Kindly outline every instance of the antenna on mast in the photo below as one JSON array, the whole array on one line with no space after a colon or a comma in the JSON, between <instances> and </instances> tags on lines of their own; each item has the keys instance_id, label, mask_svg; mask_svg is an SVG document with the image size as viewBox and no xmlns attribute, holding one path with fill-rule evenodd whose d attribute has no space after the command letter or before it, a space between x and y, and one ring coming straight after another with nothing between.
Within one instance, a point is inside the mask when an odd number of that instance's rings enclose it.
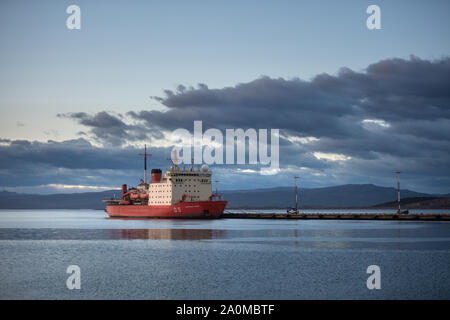
<instances>
[{"instance_id":1,"label":"antenna on mast","mask_svg":"<svg viewBox=\"0 0 450 320\"><path fill-rule=\"evenodd\" d=\"M144 152L143 154L139 154L139 155L144 156L144 184L147 184L147 156L152 156L151 154L147 154L146 149L146 143L144 146Z\"/></svg>"},{"instance_id":2,"label":"antenna on mast","mask_svg":"<svg viewBox=\"0 0 450 320\"><path fill-rule=\"evenodd\" d=\"M174 148L171 153L171 157L166 159L170 161L171 161L171 169L173 170L178 169L178 164L181 163L180 159L178 158L178 154L176 150Z\"/></svg>"}]
</instances>

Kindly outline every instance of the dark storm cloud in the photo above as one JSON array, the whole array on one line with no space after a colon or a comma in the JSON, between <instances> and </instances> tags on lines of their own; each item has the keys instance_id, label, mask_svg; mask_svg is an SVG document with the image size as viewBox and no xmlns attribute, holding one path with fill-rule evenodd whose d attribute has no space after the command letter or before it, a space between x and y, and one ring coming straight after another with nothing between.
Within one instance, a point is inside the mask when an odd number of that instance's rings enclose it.
<instances>
[{"instance_id":1,"label":"dark storm cloud","mask_svg":"<svg viewBox=\"0 0 450 320\"><path fill-rule=\"evenodd\" d=\"M352 125L352 116L358 113L353 106L355 99L345 91L334 90L323 90L323 83L308 82L298 79L288 80L263 77L251 82L223 89L209 89L203 85L196 89L176 93L172 92L159 100L169 109L165 111L152 111L130 112L131 116L137 120L144 120L147 126L170 130L178 128L191 128L194 120L202 119L205 127L226 128L247 127L264 128L274 127L293 130L297 132L301 130L309 135L320 136L334 136L338 137L347 136L362 129L357 125Z\"/></svg>"},{"instance_id":2,"label":"dark storm cloud","mask_svg":"<svg viewBox=\"0 0 450 320\"><path fill-rule=\"evenodd\" d=\"M253 81L219 89L211 89L205 84L199 84L196 88L180 85L174 90L165 90L165 97L152 97L167 108L161 111L155 110L129 111L125 116L112 114L104 111L95 114L75 113L59 115L74 120L88 129L83 136L90 137L104 144L105 148L95 148L83 139L60 143L50 142L43 144L26 141L0 141L4 144L0 158L2 168L14 169L16 165L24 163L74 170L90 170L139 168L138 162L131 164L127 161L136 158L136 150L132 148L111 149L112 144L120 146L127 142L165 138L164 133L181 127L192 131L194 120L203 120L203 130L210 128L224 129L229 128L280 128L280 167L287 170L278 175L279 180L292 178L291 168L306 167L305 175L313 184L370 183L390 184L393 171L398 169L409 172L410 184L425 188L439 188L446 193L450 187L450 155L450 57L431 61L412 57L408 59L388 59L369 65L363 72L342 68L336 75L320 74L309 80L261 77ZM332 161L315 157L316 152L344 155L346 161ZM253 178L251 174L242 176L249 187L256 183L261 186L264 177ZM157 150L163 154L160 163L170 154L168 149ZM227 166L221 169L232 173L236 168ZM317 138L307 143L300 139L306 137ZM223 186L228 186L225 177Z\"/></svg>"},{"instance_id":3,"label":"dark storm cloud","mask_svg":"<svg viewBox=\"0 0 450 320\"><path fill-rule=\"evenodd\" d=\"M123 172L138 172L142 176L143 160L139 155L143 150L131 147L121 148L95 147L83 138L61 142L50 141L46 142L34 142L23 140L10 140L8 144L0 146L0 180L3 186L39 185L51 183L100 185L107 182L118 185L122 183L116 178L125 176ZM147 150L153 155L149 160L149 165L162 166L167 166L168 163L166 159L170 154L170 149L152 147ZM94 180L89 180L88 176L95 176ZM138 179L135 173L132 178Z\"/></svg>"},{"instance_id":4,"label":"dark storm cloud","mask_svg":"<svg viewBox=\"0 0 450 320\"><path fill-rule=\"evenodd\" d=\"M442 129L441 138L448 139L449 131L441 120L450 118L450 58L430 62L413 57L409 60L397 59L385 60L372 64L363 72L356 72L343 67L337 75L320 74L310 81L277 79L262 77L251 82L221 89L210 89L205 85L189 90L166 91L166 96L157 99L169 109L162 111L142 111L129 113L134 119L145 121L147 127L171 130L178 128L191 129L194 120L203 120L204 127L226 128L247 127L262 128L279 128L299 136L314 136L320 138L342 139L355 137L370 138L373 134L361 125L363 119L382 119L390 124L390 133L396 133L397 129L403 133L415 136L424 135L433 139L438 133L435 127L437 121ZM420 125L411 122L422 121Z\"/></svg>"},{"instance_id":5,"label":"dark storm cloud","mask_svg":"<svg viewBox=\"0 0 450 320\"><path fill-rule=\"evenodd\" d=\"M443 175L449 175L450 125L450 58L430 61L412 57L408 59L386 59L370 65L360 73L343 67L336 75L320 74L308 81L297 79L286 80L263 77L247 83L221 89L210 89L204 85L180 92L170 92L158 100L167 107L167 111L145 111L129 113L136 119L144 120L148 126L171 130L178 128L192 129L193 120L203 120L204 127L229 128L279 128L286 136L303 137L313 136L320 139L307 144L299 144L282 138L280 157L282 165L298 165L327 171L333 174L340 172L348 177L352 167L363 175L375 177L391 175L393 168L405 167L418 179L417 173L428 177L430 186L431 180ZM310 157L314 152L335 153L350 156L351 160L336 164Z\"/></svg>"},{"instance_id":6,"label":"dark storm cloud","mask_svg":"<svg viewBox=\"0 0 450 320\"><path fill-rule=\"evenodd\" d=\"M83 112L62 114L58 114L57 116L63 118L69 118L75 120L80 124L89 128L91 136L98 141L106 145L113 146L120 146L129 141L144 140L142 139L150 138L146 133L149 131L137 125L131 125L127 124L121 119L122 115L115 116L104 111L91 115ZM81 135L85 135L85 132L81 132Z\"/></svg>"},{"instance_id":7,"label":"dark storm cloud","mask_svg":"<svg viewBox=\"0 0 450 320\"><path fill-rule=\"evenodd\" d=\"M370 65L367 69L367 76L370 80L372 84L367 88L366 93L365 100L362 106L367 113L389 120L402 121L406 119L412 119L423 120L425 119L434 120L442 118L450 119L450 92L449 88L450 82L450 58L433 61L424 60L414 57L409 60L397 59L386 60Z\"/></svg>"},{"instance_id":8,"label":"dark storm cloud","mask_svg":"<svg viewBox=\"0 0 450 320\"><path fill-rule=\"evenodd\" d=\"M385 120L389 125L389 134L401 133L416 136L448 140L450 134L447 124L450 117L450 58L432 61L412 57L408 60L400 59L384 60L370 65L364 72L356 72L343 67L336 76L321 74L308 81L297 79L287 80L264 77L248 83L221 89L209 89L205 86L180 93L172 93L161 99L162 103L168 107L168 111L144 111L130 114L137 119L144 119L149 125L169 129L181 127L190 128L194 120L200 119L209 126L218 128L233 127L280 128L300 136L310 136L332 138L348 138L361 137L365 139L374 136L378 139L378 135L364 128L360 123L365 119L374 119Z\"/></svg>"}]
</instances>

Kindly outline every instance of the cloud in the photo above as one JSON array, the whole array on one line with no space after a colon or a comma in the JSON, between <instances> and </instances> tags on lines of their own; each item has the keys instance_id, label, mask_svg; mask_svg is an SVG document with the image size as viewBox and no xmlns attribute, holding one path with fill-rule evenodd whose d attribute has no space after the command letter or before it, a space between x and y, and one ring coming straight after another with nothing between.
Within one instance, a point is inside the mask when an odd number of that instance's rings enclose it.
<instances>
[{"instance_id":1,"label":"cloud","mask_svg":"<svg viewBox=\"0 0 450 320\"><path fill-rule=\"evenodd\" d=\"M134 141L147 139L151 139L149 135L150 131L136 124L127 124L122 120L123 116L121 114L117 115L113 115L104 111L91 115L83 112L60 114L56 115L61 118L67 118L75 120L80 124L89 128L91 137L93 137L95 141L107 146L121 146L130 141ZM80 135L86 135L86 133L80 130Z\"/></svg>"},{"instance_id":2,"label":"cloud","mask_svg":"<svg viewBox=\"0 0 450 320\"><path fill-rule=\"evenodd\" d=\"M336 75L320 74L307 81L299 79L290 79L262 77L253 81L219 89L209 89L206 85L174 92L166 90L166 96L157 99L168 109L161 111L154 110L129 113L134 119L144 121L147 127L156 127L166 131L181 128L191 129L194 120L203 120L203 128L279 128L282 135L280 157L281 164L285 166L301 166L326 173L326 179L337 175L344 181L355 174L366 179L383 177L387 180L396 168L404 168L416 179L421 175L421 182L431 188L449 188L450 111L450 57L437 60L424 60L413 56L409 59L387 59L371 64L363 71L355 71L342 67ZM339 154L341 159L346 159L345 163L334 164L326 163L326 158L317 159L314 154Z\"/></svg>"},{"instance_id":3,"label":"cloud","mask_svg":"<svg viewBox=\"0 0 450 320\"><path fill-rule=\"evenodd\" d=\"M448 192L450 188L450 90L450 58L435 60L424 60L413 56L409 59L387 59L371 64L365 70L357 71L342 67L336 75L320 74L310 80L261 77L249 82L230 87L211 89L205 83L194 87L179 86L174 90L165 90L165 96L153 98L166 108L162 110L131 110L123 115L104 111L93 114L73 113L58 115L76 121L83 127L83 138L71 141L40 143L21 140L1 141L0 165L8 171L24 164L45 168L52 172L58 168L86 171L85 175L101 176L100 170L136 170L140 168L137 148L127 145L151 141L152 147L165 146L155 150L164 154L157 163L162 165L169 154L168 133L178 128L192 129L194 120L203 120L203 130L210 128L255 128L280 129L280 172L275 176L263 176L249 173L260 168L248 166L227 166L215 168L222 180L222 187L239 188L258 186L287 185L293 174L301 174L305 184L312 186L349 183L377 183L385 185L393 185L393 172L398 169L405 172L402 178L406 185L422 191ZM76 174L61 182L55 172L50 178L32 182L43 184L87 185L85 179L77 179ZM87 139L99 142L103 147L93 147ZM101 182L103 186L121 182L109 180Z\"/></svg>"},{"instance_id":4,"label":"cloud","mask_svg":"<svg viewBox=\"0 0 450 320\"><path fill-rule=\"evenodd\" d=\"M140 154L143 150L139 147L126 147L118 148L94 146L84 138L58 142L53 141L43 142L20 140L9 140L4 144L0 144L0 187L34 186L45 185L111 186L119 186L123 183L129 183L136 185L143 174L143 162ZM153 154L148 161L151 167L164 167L168 165L166 158L170 155L170 149L152 147L148 151Z\"/></svg>"}]
</instances>

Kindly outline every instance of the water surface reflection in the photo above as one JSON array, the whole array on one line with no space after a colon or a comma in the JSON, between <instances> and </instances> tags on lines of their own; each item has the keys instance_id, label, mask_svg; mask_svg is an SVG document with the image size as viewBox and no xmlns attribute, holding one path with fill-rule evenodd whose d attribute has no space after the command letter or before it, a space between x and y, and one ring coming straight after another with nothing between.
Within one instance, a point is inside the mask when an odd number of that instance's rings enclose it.
<instances>
[{"instance_id":1,"label":"water surface reflection","mask_svg":"<svg viewBox=\"0 0 450 320\"><path fill-rule=\"evenodd\" d=\"M108 229L109 239L136 240L136 239L145 240L191 240L214 239L224 238L226 232L225 230L209 229Z\"/></svg>"}]
</instances>

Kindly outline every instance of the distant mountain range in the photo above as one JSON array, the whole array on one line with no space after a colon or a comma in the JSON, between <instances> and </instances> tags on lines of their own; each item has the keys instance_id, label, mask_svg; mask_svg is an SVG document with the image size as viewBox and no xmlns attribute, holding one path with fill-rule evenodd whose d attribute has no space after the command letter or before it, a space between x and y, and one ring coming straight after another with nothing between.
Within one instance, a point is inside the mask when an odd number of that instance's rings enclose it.
<instances>
[{"instance_id":1,"label":"distant mountain range","mask_svg":"<svg viewBox=\"0 0 450 320\"><path fill-rule=\"evenodd\" d=\"M109 190L111 191L62 194L41 195L33 194L23 194L12 192L8 192L6 191L0 192L0 208L9 209L103 209L105 206L101 199L105 198L120 197L120 190Z\"/></svg>"},{"instance_id":2,"label":"distant mountain range","mask_svg":"<svg viewBox=\"0 0 450 320\"><path fill-rule=\"evenodd\" d=\"M348 184L338 186L319 188L300 189L299 194L299 201L300 207L306 208L329 207L369 207L397 200L397 189L388 187L382 187L370 184ZM229 207L237 207L282 208L291 207L295 206L294 198L295 192L293 187L277 187L279 188L249 190L227 191L223 191L224 198L229 200ZM401 191L401 198L421 197L426 198L448 198L450 194L433 194L421 193L405 189Z\"/></svg>"},{"instance_id":3,"label":"distant mountain range","mask_svg":"<svg viewBox=\"0 0 450 320\"><path fill-rule=\"evenodd\" d=\"M299 201L300 207L305 208L331 207L336 208L365 207L396 207L396 189L394 188L376 186L371 184L349 184L331 187L302 189L299 193ZM105 198L120 197L120 190L109 190L111 191L64 194L41 195L31 194L22 194L4 191L0 193L0 208L7 209L104 209L104 204L101 200ZM225 199L229 201L228 208L285 208L295 206L293 186L250 190L227 190L221 192ZM424 207L429 206L444 208L450 208L450 201L442 198L450 198L450 194L429 194L406 190L401 190L402 200L408 202L407 198L413 199L408 204L423 202Z\"/></svg>"}]
</instances>

